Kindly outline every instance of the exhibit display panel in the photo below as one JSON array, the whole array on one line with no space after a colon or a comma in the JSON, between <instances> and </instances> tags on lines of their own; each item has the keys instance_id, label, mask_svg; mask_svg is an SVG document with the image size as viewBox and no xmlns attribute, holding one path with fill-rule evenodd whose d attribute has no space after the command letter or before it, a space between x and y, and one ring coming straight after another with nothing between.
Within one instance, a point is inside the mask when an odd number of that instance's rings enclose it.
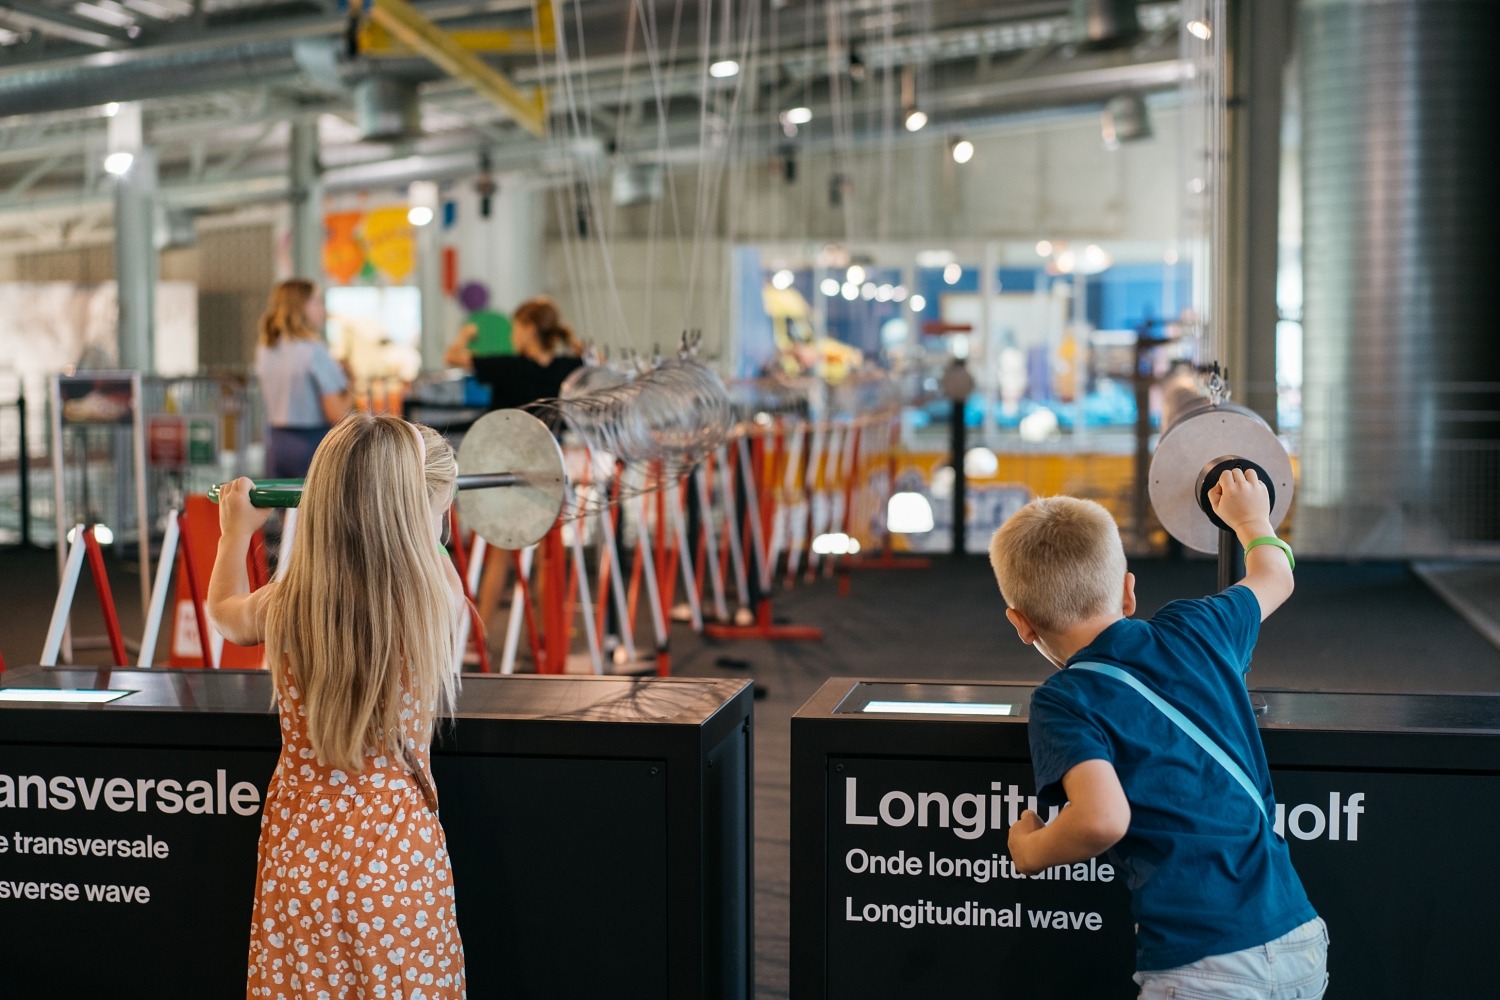
<instances>
[{"instance_id":1,"label":"exhibit display panel","mask_svg":"<svg viewBox=\"0 0 1500 1000\"><path fill-rule=\"evenodd\" d=\"M751 977L751 685L745 681L476 675L465 677L455 724L444 726L433 750L433 768L454 874L470 996L576 997L630 994L666 998L748 997ZM256 671L45 669L32 667L5 673L0 690L0 934L17 947L4 979L20 996L231 996L243 993L262 799L281 747L268 674Z\"/></svg>"},{"instance_id":2,"label":"exhibit display panel","mask_svg":"<svg viewBox=\"0 0 1500 1000\"><path fill-rule=\"evenodd\" d=\"M976 682L878 681L830 679L792 719L792 994L800 1000L967 994L1134 999L1134 923L1123 877L1104 857L1024 877L1010 866L1007 829L1035 800L1026 724L1033 685ZM1493 864L1492 834L1500 820L1500 696L1321 693L1260 690L1252 693L1278 799L1275 820L1314 906L1330 925L1330 980L1338 994L1377 1000L1413 996L1481 996L1493 989L1487 937L1500 922L1500 869Z\"/></svg>"}]
</instances>

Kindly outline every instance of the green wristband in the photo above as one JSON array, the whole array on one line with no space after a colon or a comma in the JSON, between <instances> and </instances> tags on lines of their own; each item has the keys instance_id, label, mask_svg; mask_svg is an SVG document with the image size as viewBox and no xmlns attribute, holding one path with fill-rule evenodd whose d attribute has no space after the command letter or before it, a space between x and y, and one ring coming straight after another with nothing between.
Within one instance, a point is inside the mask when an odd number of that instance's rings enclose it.
<instances>
[{"instance_id":1,"label":"green wristband","mask_svg":"<svg viewBox=\"0 0 1500 1000\"><path fill-rule=\"evenodd\" d=\"M1284 541L1274 536L1262 536L1254 539L1243 547L1246 555L1254 548L1261 545L1272 545L1278 547L1284 551L1288 560L1290 568L1295 569L1295 561L1291 546Z\"/></svg>"}]
</instances>

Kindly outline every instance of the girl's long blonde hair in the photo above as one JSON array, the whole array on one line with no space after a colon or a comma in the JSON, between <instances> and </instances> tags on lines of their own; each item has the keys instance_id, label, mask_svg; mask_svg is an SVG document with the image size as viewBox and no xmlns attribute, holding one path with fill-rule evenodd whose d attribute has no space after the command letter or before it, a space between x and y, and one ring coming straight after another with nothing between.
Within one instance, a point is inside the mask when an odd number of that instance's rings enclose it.
<instances>
[{"instance_id":1,"label":"girl's long blonde hair","mask_svg":"<svg viewBox=\"0 0 1500 1000\"><path fill-rule=\"evenodd\" d=\"M267 306L259 321L259 338L262 345L268 347L276 346L282 339L313 339L319 335L310 325L307 315L307 306L316 293L316 286L310 281L299 277L279 282L270 293Z\"/></svg>"},{"instance_id":2,"label":"girl's long blonde hair","mask_svg":"<svg viewBox=\"0 0 1500 1000\"><path fill-rule=\"evenodd\" d=\"M278 690L292 680L302 691L310 742L323 765L359 772L366 754L388 754L399 761L407 745L400 715L408 707L416 716L416 733L429 733L436 712L453 707L457 614L442 560L446 557L435 534L436 519L452 501L456 466L450 446L430 428L418 428L396 417L355 412L333 427L313 456L300 504L295 542L284 574L267 606L266 632L268 657Z\"/></svg>"}]
</instances>

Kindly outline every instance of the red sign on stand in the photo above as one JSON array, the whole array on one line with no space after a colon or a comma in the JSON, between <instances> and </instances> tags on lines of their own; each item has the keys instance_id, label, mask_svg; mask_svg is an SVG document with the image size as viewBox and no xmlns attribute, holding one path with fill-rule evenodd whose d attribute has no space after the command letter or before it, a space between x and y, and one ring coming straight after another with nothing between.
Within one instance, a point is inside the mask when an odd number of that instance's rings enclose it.
<instances>
[{"instance_id":1,"label":"red sign on stand","mask_svg":"<svg viewBox=\"0 0 1500 1000\"><path fill-rule=\"evenodd\" d=\"M179 468L187 464L188 450L188 427L185 417L173 415L154 415L147 419L147 452L149 464L155 467Z\"/></svg>"}]
</instances>

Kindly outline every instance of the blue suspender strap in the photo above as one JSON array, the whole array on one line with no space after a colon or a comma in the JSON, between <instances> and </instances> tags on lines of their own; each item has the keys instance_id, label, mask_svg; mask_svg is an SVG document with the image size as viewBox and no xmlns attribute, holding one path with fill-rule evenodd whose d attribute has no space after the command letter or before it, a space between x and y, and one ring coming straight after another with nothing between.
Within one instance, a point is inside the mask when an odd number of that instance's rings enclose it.
<instances>
[{"instance_id":1,"label":"blue suspender strap","mask_svg":"<svg viewBox=\"0 0 1500 1000\"><path fill-rule=\"evenodd\" d=\"M1132 687L1191 738L1222 766L1246 791L1269 823L1269 817L1261 794L1244 770L1209 736L1175 707L1151 690L1132 674L1115 666L1092 662L1081 662L1070 665L1068 669L1083 670L1112 677Z\"/></svg>"}]
</instances>

